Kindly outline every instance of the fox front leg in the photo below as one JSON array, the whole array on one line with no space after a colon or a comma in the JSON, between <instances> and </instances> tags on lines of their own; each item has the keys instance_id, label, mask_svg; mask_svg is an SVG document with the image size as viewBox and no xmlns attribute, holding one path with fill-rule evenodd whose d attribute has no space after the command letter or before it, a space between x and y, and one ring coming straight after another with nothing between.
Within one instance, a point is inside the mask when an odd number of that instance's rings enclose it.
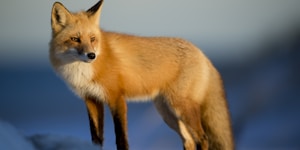
<instances>
[{"instance_id":1,"label":"fox front leg","mask_svg":"<svg viewBox=\"0 0 300 150\"><path fill-rule=\"evenodd\" d=\"M93 143L98 144L101 146L103 146L103 139L104 141L103 134L103 129L104 123L103 125L104 117L104 108L103 103L94 99L90 98L86 98L85 101L88 112L90 128L91 136Z\"/></svg>"},{"instance_id":2,"label":"fox front leg","mask_svg":"<svg viewBox=\"0 0 300 150\"><path fill-rule=\"evenodd\" d=\"M109 101L109 103L108 104L113 118L116 140L117 149L120 150L127 150L129 149L127 135L127 107L125 99L122 97L117 98L117 99Z\"/></svg>"}]
</instances>

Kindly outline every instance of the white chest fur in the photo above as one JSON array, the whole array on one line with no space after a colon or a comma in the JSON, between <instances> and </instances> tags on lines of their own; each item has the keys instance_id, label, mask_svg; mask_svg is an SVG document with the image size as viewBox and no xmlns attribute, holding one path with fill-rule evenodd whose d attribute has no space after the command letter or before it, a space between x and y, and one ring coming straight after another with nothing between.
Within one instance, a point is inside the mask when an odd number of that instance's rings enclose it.
<instances>
[{"instance_id":1,"label":"white chest fur","mask_svg":"<svg viewBox=\"0 0 300 150\"><path fill-rule=\"evenodd\" d=\"M98 83L94 82L92 79L95 73L91 65L92 64L81 62L77 62L69 64L63 65L57 68L58 73L64 80L75 93L82 98L85 98L86 95L96 97L99 99L103 100L105 99L103 87Z\"/></svg>"}]
</instances>

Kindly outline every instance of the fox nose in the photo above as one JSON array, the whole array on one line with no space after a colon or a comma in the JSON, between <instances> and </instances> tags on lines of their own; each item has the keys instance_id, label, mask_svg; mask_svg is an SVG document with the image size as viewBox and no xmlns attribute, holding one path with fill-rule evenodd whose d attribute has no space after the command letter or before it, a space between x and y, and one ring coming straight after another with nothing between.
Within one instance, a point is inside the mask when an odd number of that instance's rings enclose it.
<instances>
[{"instance_id":1,"label":"fox nose","mask_svg":"<svg viewBox=\"0 0 300 150\"><path fill-rule=\"evenodd\" d=\"M96 56L95 53L89 53L88 52L87 57L92 60L93 58L94 60Z\"/></svg>"}]
</instances>

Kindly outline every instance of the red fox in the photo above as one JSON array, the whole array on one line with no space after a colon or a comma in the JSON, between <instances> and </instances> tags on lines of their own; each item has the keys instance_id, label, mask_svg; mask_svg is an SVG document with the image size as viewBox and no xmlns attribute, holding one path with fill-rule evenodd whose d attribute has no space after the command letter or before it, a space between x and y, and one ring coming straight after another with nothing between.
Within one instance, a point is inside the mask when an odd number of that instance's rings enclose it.
<instances>
[{"instance_id":1,"label":"red fox","mask_svg":"<svg viewBox=\"0 0 300 150\"><path fill-rule=\"evenodd\" d=\"M179 38L159 37L143 37L104 31L99 28L100 17L103 0L99 0L96 4L86 11L73 13L68 10L59 2L54 2L51 16L52 38L50 42L50 61L54 69L57 73L76 94L83 99L86 105L90 122L90 129L93 142L102 146L103 144L103 128L104 104L107 104L110 109L113 118L116 140L116 145L118 150L125 150L129 149L127 134L127 109L126 100L131 101L143 101L152 99L158 111L166 123L180 135L185 150L219 150L232 150L234 146L233 141L230 118L224 92L222 80L218 72L206 56L195 46L189 42Z\"/></svg>"}]
</instances>

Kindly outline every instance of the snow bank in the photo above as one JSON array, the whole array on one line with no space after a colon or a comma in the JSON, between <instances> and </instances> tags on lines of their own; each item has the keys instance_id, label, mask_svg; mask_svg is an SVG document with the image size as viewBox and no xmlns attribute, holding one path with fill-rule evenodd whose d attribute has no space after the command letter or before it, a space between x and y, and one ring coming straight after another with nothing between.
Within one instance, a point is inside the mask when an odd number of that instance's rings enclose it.
<instances>
[{"instance_id":1,"label":"snow bank","mask_svg":"<svg viewBox=\"0 0 300 150\"><path fill-rule=\"evenodd\" d=\"M92 143L78 139L73 137L69 137L57 135L34 135L30 137L26 137L21 134L17 129L8 123L0 120L0 149L3 150L100 150L99 146L93 145Z\"/></svg>"},{"instance_id":2,"label":"snow bank","mask_svg":"<svg viewBox=\"0 0 300 150\"><path fill-rule=\"evenodd\" d=\"M101 149L97 146L85 141L83 141L73 137L68 137L56 135L35 135L29 138L36 147L39 150L97 150Z\"/></svg>"},{"instance_id":3,"label":"snow bank","mask_svg":"<svg viewBox=\"0 0 300 150\"><path fill-rule=\"evenodd\" d=\"M27 139L11 125L8 123L4 122L0 120L0 149L3 150L33 150L35 149L31 142Z\"/></svg>"}]
</instances>

